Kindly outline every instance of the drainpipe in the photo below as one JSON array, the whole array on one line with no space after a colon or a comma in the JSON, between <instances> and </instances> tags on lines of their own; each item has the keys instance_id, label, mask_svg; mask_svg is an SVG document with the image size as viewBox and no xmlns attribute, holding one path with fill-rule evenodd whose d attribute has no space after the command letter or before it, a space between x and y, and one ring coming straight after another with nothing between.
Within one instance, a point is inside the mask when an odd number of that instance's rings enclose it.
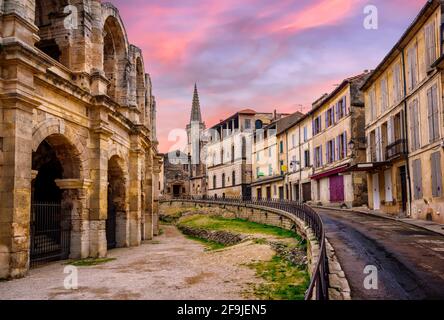
<instances>
[{"instance_id":1,"label":"drainpipe","mask_svg":"<svg viewBox=\"0 0 444 320\"><path fill-rule=\"evenodd\" d=\"M407 191L408 189L407 200L408 204L407 211L407 216L410 217L411 215L412 206L411 201L412 197L411 180L410 172L409 153L409 138L407 132L408 132L407 123L407 116L408 112L407 101L406 96L407 98L407 85L405 65L405 56L404 49L401 49L402 64L403 70L403 75L404 97L404 124L402 128L404 136L406 143L406 170L407 176L406 178L408 186Z\"/></svg>"}]
</instances>

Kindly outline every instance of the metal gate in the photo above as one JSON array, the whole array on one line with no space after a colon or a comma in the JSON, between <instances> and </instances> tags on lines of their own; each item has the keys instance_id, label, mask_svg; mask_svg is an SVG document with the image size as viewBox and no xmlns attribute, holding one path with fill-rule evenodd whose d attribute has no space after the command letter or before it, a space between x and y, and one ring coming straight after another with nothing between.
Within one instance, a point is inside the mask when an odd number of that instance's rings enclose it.
<instances>
[{"instance_id":1,"label":"metal gate","mask_svg":"<svg viewBox=\"0 0 444 320\"><path fill-rule=\"evenodd\" d=\"M31 210L31 237L30 260L30 265L33 266L51 261L67 259L69 257L70 243L71 220L69 216L63 214L62 208L60 203L42 202L32 203Z\"/></svg>"},{"instance_id":2,"label":"metal gate","mask_svg":"<svg viewBox=\"0 0 444 320\"><path fill-rule=\"evenodd\" d=\"M108 200L108 216L106 222L106 232L107 244L107 248L110 249L116 248L116 208L110 197Z\"/></svg>"}]
</instances>

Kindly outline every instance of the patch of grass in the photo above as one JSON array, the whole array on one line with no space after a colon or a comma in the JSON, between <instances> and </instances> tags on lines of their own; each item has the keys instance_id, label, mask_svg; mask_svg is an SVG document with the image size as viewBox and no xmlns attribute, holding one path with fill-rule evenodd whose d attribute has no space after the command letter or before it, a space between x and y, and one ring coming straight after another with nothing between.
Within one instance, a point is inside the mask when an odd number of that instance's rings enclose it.
<instances>
[{"instance_id":1,"label":"patch of grass","mask_svg":"<svg viewBox=\"0 0 444 320\"><path fill-rule=\"evenodd\" d=\"M159 236L164 234L164 231L161 227L159 230L159 235L158 233Z\"/></svg>"},{"instance_id":2,"label":"patch of grass","mask_svg":"<svg viewBox=\"0 0 444 320\"><path fill-rule=\"evenodd\" d=\"M254 240L253 238L253 243L263 245L268 243L268 241L266 239L262 238L255 238Z\"/></svg>"},{"instance_id":3,"label":"patch of grass","mask_svg":"<svg viewBox=\"0 0 444 320\"><path fill-rule=\"evenodd\" d=\"M71 265L80 267L89 266L93 266L106 263L112 261L116 260L116 258L85 258L87 259L71 260L64 264L69 265Z\"/></svg>"},{"instance_id":4,"label":"patch of grass","mask_svg":"<svg viewBox=\"0 0 444 320\"><path fill-rule=\"evenodd\" d=\"M216 250L221 249L226 247L227 246L221 243L208 240L197 237L186 235L185 236L186 238L199 242L205 245L206 246L206 250Z\"/></svg>"},{"instance_id":5,"label":"patch of grass","mask_svg":"<svg viewBox=\"0 0 444 320\"><path fill-rule=\"evenodd\" d=\"M179 220L179 224L194 228L199 228L209 230L223 230L251 234L263 234L275 236L283 238L295 238L301 241L300 237L297 233L277 227L258 223L236 218L236 219L225 218L217 216L199 215L190 215Z\"/></svg>"},{"instance_id":6,"label":"patch of grass","mask_svg":"<svg viewBox=\"0 0 444 320\"><path fill-rule=\"evenodd\" d=\"M259 285L254 288L254 293L258 298L268 300L303 300L306 291L309 285L310 279L308 272L303 268L296 266L277 255L275 255L271 261L261 262L257 262L247 265L255 270L257 275L264 279L267 282Z\"/></svg>"}]
</instances>

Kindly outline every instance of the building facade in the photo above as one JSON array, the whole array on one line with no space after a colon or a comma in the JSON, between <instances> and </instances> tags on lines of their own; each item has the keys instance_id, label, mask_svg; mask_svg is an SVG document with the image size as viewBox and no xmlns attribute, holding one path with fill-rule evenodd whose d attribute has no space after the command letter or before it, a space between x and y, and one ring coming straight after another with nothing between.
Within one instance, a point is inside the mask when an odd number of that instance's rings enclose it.
<instances>
[{"instance_id":1,"label":"building facade","mask_svg":"<svg viewBox=\"0 0 444 320\"><path fill-rule=\"evenodd\" d=\"M442 69L442 46L443 40L441 35L443 6L440 1L428 1L409 28L363 86L366 98L366 134L368 142L367 151L367 162L372 162L373 166L368 170L369 200L370 208L391 214L402 215L444 223L441 213L444 209L444 200L442 190L443 146Z\"/></svg>"},{"instance_id":2,"label":"building facade","mask_svg":"<svg viewBox=\"0 0 444 320\"><path fill-rule=\"evenodd\" d=\"M288 173L288 154L289 150L288 143L288 129L301 119L304 114L297 112L290 115L286 115L264 127L262 130L257 130L254 134L252 153L253 170L252 189L254 197L270 199L291 199L291 185L285 180Z\"/></svg>"},{"instance_id":3,"label":"building facade","mask_svg":"<svg viewBox=\"0 0 444 320\"><path fill-rule=\"evenodd\" d=\"M128 42L123 23L116 8L97 0L79 1L67 6L67 1L26 0L22 1L0 0L0 114L0 279L25 276L31 265L52 260L69 258L104 257L110 248L139 245L142 239L149 239L157 233L157 188L152 187L157 184L161 160L157 153L157 143L155 133L155 100L151 93L151 84L145 69L141 50Z\"/></svg>"},{"instance_id":4,"label":"building facade","mask_svg":"<svg viewBox=\"0 0 444 320\"><path fill-rule=\"evenodd\" d=\"M313 171L312 178L313 201L322 205L345 206L350 207L363 205L367 203L367 188L366 175L361 172L348 172L349 168L358 163L362 162L365 157L364 106L364 100L363 95L359 88L370 74L366 72L358 76L346 79L331 93L324 96L314 103L311 112L312 119Z\"/></svg>"},{"instance_id":5,"label":"building facade","mask_svg":"<svg viewBox=\"0 0 444 320\"><path fill-rule=\"evenodd\" d=\"M163 196L166 198L171 198L186 197L190 196L190 185L189 172L190 174L189 158L187 154L177 150L169 153L165 154L163 163L164 171L164 179Z\"/></svg>"},{"instance_id":6,"label":"building facade","mask_svg":"<svg viewBox=\"0 0 444 320\"><path fill-rule=\"evenodd\" d=\"M209 140L207 147L207 176L208 186L207 193L209 196L222 197L251 197L252 168L251 155L252 141L251 143L252 135L256 129L261 129L272 121L275 114L271 113L259 113L250 109L245 109L222 121L218 124L210 128L207 133Z\"/></svg>"},{"instance_id":7,"label":"building facade","mask_svg":"<svg viewBox=\"0 0 444 320\"><path fill-rule=\"evenodd\" d=\"M312 190L311 186L312 164L313 164L312 157L313 148L312 143L312 120L311 113L309 113L300 118L298 122L287 130L287 134L286 136L288 148L288 155L287 159L288 171L286 178L286 182L289 186L290 194L290 200L301 202L308 202L312 200Z\"/></svg>"}]
</instances>

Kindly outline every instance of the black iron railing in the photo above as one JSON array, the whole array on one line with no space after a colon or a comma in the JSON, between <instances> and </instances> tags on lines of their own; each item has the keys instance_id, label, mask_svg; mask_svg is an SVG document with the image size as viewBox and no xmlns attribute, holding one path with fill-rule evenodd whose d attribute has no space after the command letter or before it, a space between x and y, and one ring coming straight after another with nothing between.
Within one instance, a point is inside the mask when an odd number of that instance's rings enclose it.
<instances>
[{"instance_id":1,"label":"black iron railing","mask_svg":"<svg viewBox=\"0 0 444 320\"><path fill-rule=\"evenodd\" d=\"M406 140L404 139L400 139L386 146L386 160L391 160L397 157L399 157L405 155L407 150L406 145L407 147Z\"/></svg>"},{"instance_id":2,"label":"black iron railing","mask_svg":"<svg viewBox=\"0 0 444 320\"><path fill-rule=\"evenodd\" d=\"M328 300L328 291L329 283L328 276L329 272L328 265L328 258L326 252L326 248L325 233L323 223L319 215L310 207L301 203L293 201L276 199L261 199L250 197L228 197L190 196L180 198L168 199L164 198L160 199L160 202L180 201L198 203L208 203L226 205L232 205L243 206L252 205L281 210L291 214L300 219L308 226L310 227L319 244L320 250L318 260L314 269L310 283L305 295L306 300L314 299L317 300Z\"/></svg>"}]
</instances>

